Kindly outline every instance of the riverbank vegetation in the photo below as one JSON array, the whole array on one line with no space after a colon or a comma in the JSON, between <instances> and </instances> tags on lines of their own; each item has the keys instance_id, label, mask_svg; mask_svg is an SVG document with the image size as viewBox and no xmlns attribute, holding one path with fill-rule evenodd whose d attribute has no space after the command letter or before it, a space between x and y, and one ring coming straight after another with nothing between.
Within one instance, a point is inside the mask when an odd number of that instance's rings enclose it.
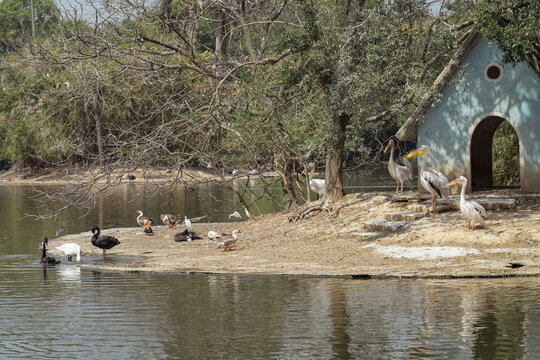
<instances>
[{"instance_id":1,"label":"riverbank vegetation","mask_svg":"<svg viewBox=\"0 0 540 360\"><path fill-rule=\"evenodd\" d=\"M479 31L502 46L507 63L527 60L538 73L538 35L539 3L517 0L497 2L460 0L448 1L401 0L397 1L215 1L162 0L148 3L95 1L75 7L57 6L53 1L3 0L0 5L0 160L6 167L15 164L22 172L42 167L99 166L101 178L112 183L136 169L168 168L177 182L187 182L182 175L187 166L209 168L249 208L243 196L231 183L231 175L259 176L266 189L273 183L261 175L270 172L278 175L293 204L307 197L300 173L309 161L325 171L327 198L338 201L343 195L342 169L366 165L381 158L383 147L426 93L432 91L432 83L470 32ZM78 206L96 202L93 194L71 203ZM90 186L97 177L90 177L83 185ZM262 194L272 199L270 190ZM121 168L122 175L111 174ZM407 145L400 144L402 155Z\"/></svg>"}]
</instances>

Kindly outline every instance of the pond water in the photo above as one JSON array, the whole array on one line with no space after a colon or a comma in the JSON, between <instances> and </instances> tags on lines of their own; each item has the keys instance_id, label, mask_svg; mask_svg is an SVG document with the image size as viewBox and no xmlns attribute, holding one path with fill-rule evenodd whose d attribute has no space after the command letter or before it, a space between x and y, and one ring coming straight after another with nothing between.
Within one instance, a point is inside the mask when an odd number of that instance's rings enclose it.
<instances>
[{"instance_id":1,"label":"pond water","mask_svg":"<svg viewBox=\"0 0 540 360\"><path fill-rule=\"evenodd\" d=\"M209 214L215 221L226 221L230 212L239 208L233 197L220 189L208 187L189 192L178 190L174 196L133 197L133 192L143 191L136 185L129 185L85 216L75 211L61 215L53 220L30 221L21 214L44 211L31 197L32 188L0 185L0 359L115 359L234 358L267 359L271 358L340 359L354 358L371 359L540 359L540 278L432 280L353 280L330 278L304 278L261 276L219 276L169 273L163 274L96 271L62 260L61 264L44 268L39 263L40 253L38 245L44 235L54 239L55 230L62 225L68 234L87 231L96 223L105 228L135 226L136 210L140 208L158 219L161 212L175 211L193 217ZM132 261L127 257L83 257L83 263ZM391 179L375 179L372 186L394 187ZM357 187L348 191L365 191L369 187ZM267 210L261 202L258 210Z\"/></svg>"}]
</instances>

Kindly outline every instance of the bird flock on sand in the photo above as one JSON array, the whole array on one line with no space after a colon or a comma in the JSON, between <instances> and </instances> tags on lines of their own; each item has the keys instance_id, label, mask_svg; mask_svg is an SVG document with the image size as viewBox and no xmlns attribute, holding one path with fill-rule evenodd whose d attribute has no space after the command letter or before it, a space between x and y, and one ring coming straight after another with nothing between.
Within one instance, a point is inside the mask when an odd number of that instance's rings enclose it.
<instances>
[{"instance_id":1,"label":"bird flock on sand","mask_svg":"<svg viewBox=\"0 0 540 360\"><path fill-rule=\"evenodd\" d=\"M431 167L427 167L427 162L429 153L429 149L425 144L415 150L410 152L403 158L404 166L397 163L394 159L394 143L391 139L384 151L386 154L390 149L390 157L388 163L388 170L392 178L396 181L397 185L395 192L402 192L404 183L408 183L412 186L413 174L413 170L411 165L408 160L413 157L422 156L422 160L419 175L419 181L422 187L432 195L431 206L436 206L436 198L449 199L449 188L456 185L462 185L459 205L461 213L468 221L467 230L472 232L477 224L485 226L485 221L487 214L486 209L476 202L465 198L465 193L468 182L466 176L460 176L451 182L439 171Z\"/></svg>"},{"instance_id":2,"label":"bird flock on sand","mask_svg":"<svg viewBox=\"0 0 540 360\"><path fill-rule=\"evenodd\" d=\"M193 231L193 225L190 219L186 215L182 221L180 215L166 214L161 214L159 219L172 231L176 225L182 224L186 227L184 231L173 235L174 242L189 242L202 239L204 238ZM225 233L219 233L212 231L208 231L208 239L214 241L218 248L224 251L233 251L241 233L239 230L233 230L231 234ZM92 245L102 250L103 256L106 256L106 251L122 243L116 237L109 235L102 235L101 230L98 226L94 226L91 230L92 236L90 241ZM81 249L80 245L73 243L67 243L56 247L56 250L67 257L68 262L72 262L74 256L77 262L81 262ZM142 233L149 236L155 234L151 226L153 222L152 218L146 217L142 210L137 210L136 222L142 229ZM41 263L44 265L55 265L61 262L53 257L47 255L48 238L46 236L40 246L42 252ZM243 219L238 211L235 211L229 215L229 219L232 218ZM60 227L56 232L57 237L61 235L66 229Z\"/></svg>"}]
</instances>

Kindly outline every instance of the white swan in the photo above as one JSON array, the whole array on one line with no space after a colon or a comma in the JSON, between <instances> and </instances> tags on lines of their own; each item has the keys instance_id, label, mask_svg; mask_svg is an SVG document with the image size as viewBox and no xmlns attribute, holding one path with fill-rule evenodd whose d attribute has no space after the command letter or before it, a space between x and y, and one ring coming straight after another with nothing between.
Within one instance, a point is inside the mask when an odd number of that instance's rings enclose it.
<instances>
[{"instance_id":1,"label":"white swan","mask_svg":"<svg viewBox=\"0 0 540 360\"><path fill-rule=\"evenodd\" d=\"M81 248L78 244L72 243L67 243L57 247L55 248L64 254L64 255L68 257L68 261L72 261L72 257L76 255L76 261L79 262L80 260Z\"/></svg>"},{"instance_id":2,"label":"white swan","mask_svg":"<svg viewBox=\"0 0 540 360\"><path fill-rule=\"evenodd\" d=\"M485 208L476 202L469 200L465 200L465 192L468 180L465 176L461 176L444 186L445 188L451 186L460 184L462 185L460 201L460 209L462 213L468 220L468 226L467 231L475 230L474 229L477 222L485 226L485 219L487 215Z\"/></svg>"}]
</instances>

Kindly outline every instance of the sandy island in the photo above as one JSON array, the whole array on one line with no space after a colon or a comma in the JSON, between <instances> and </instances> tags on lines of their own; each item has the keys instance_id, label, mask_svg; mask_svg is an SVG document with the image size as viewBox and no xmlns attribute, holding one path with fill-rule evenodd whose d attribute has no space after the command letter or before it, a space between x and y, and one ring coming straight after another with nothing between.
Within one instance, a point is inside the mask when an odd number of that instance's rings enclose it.
<instances>
[{"instance_id":1,"label":"sandy island","mask_svg":"<svg viewBox=\"0 0 540 360\"><path fill-rule=\"evenodd\" d=\"M192 229L204 238L190 242L174 242L173 235L185 229L178 225L172 230L164 226L153 226L154 236L143 235L140 228L104 229L101 233L117 237L122 243L107 252L108 256L137 256L138 260L132 263L103 266L98 268L110 270L205 273L290 275L297 276L389 277L480 277L503 276L540 276L540 195L490 191L486 193L474 193L474 198L491 197L516 199L515 209L488 210L487 226L470 232L465 231L467 222L458 210L432 213L415 221L409 221L409 229L371 236L366 228L366 223L384 219L384 214L410 210L411 204L391 201L393 193L350 194L330 212L325 212L297 222L288 222L290 211L262 216L257 220L232 223L195 223ZM84 256L101 256L101 250L90 244L91 232L65 236L50 242L50 250L63 243L74 242L81 245ZM205 235L211 230L230 234L234 228L242 232L234 251L222 251ZM512 269L508 263L520 263L522 267Z\"/></svg>"}]
</instances>

